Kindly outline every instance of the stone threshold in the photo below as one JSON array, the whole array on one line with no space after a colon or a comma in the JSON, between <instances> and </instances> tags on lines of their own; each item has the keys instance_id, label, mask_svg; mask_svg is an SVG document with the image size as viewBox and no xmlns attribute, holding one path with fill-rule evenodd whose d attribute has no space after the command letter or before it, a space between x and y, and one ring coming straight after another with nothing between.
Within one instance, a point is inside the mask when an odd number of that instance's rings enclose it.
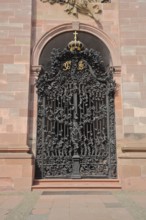
<instances>
[{"instance_id":1,"label":"stone threshold","mask_svg":"<svg viewBox=\"0 0 146 220\"><path fill-rule=\"evenodd\" d=\"M84 189L89 189L87 190L94 189L121 189L121 184L119 180L120 179L35 179L32 186L32 190L68 190L73 189L71 190Z\"/></svg>"}]
</instances>

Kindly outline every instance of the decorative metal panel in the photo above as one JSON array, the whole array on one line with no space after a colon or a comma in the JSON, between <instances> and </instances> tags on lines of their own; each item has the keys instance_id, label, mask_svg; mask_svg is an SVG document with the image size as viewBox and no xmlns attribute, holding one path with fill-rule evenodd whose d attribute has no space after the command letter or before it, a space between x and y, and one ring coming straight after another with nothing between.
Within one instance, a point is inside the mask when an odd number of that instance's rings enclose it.
<instances>
[{"instance_id":1,"label":"decorative metal panel","mask_svg":"<svg viewBox=\"0 0 146 220\"><path fill-rule=\"evenodd\" d=\"M36 178L116 178L116 157L115 134L115 120L114 105L115 83L113 80L113 68L109 67L105 67L100 54L92 49L85 49L82 43L76 40L76 35L75 40L69 43L67 48L62 51L58 49L53 49L51 57L51 67L44 69L43 67L36 84L38 95L38 107L37 130L36 172Z\"/></svg>"}]
</instances>

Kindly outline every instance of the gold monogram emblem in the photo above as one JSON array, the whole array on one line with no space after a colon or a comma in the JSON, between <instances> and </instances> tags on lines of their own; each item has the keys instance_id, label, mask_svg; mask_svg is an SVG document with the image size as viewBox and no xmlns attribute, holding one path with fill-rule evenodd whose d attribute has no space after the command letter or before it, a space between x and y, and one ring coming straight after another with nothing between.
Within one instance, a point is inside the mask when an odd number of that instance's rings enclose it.
<instances>
[{"instance_id":1,"label":"gold monogram emblem","mask_svg":"<svg viewBox=\"0 0 146 220\"><path fill-rule=\"evenodd\" d=\"M82 60L80 60L78 64L78 70L83 70L85 67L85 62Z\"/></svg>"},{"instance_id":2,"label":"gold monogram emblem","mask_svg":"<svg viewBox=\"0 0 146 220\"><path fill-rule=\"evenodd\" d=\"M66 61L63 65L63 70L66 71L71 69L71 61Z\"/></svg>"},{"instance_id":3,"label":"gold monogram emblem","mask_svg":"<svg viewBox=\"0 0 146 220\"><path fill-rule=\"evenodd\" d=\"M70 61L65 61L67 62L63 63L63 70L66 71L71 69L71 66L72 62ZM80 60L78 63L77 70L81 71L81 70L85 69L85 64L84 60Z\"/></svg>"}]
</instances>

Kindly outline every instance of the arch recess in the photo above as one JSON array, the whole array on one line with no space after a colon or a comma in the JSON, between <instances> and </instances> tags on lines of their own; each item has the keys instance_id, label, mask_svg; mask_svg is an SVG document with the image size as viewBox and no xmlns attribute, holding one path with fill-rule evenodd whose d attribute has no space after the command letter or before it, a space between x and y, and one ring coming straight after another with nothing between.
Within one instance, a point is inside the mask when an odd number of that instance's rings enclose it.
<instances>
[{"instance_id":1,"label":"arch recess","mask_svg":"<svg viewBox=\"0 0 146 220\"><path fill-rule=\"evenodd\" d=\"M120 58L117 45L116 44L106 33L99 29L97 29L97 28L87 24L80 23L79 26L79 31L83 31L91 34L100 39L105 45L109 50L111 55L112 61L112 65L116 67L116 66L120 66ZM73 26L72 23L68 23L66 24L60 25L54 28L42 36L35 46L34 45L32 56L32 66L37 66L39 65L39 61L40 55L44 47L51 39L60 34L74 30L72 26Z\"/></svg>"},{"instance_id":2,"label":"arch recess","mask_svg":"<svg viewBox=\"0 0 146 220\"><path fill-rule=\"evenodd\" d=\"M73 23L65 23L67 24L60 25L56 27L55 27L43 35L36 44L33 49L32 54L32 67L30 84L32 85L33 90L31 96L31 104L32 102L30 109L33 113L32 119L32 123L30 127L29 135L30 139L31 139L30 144L35 155L36 145L36 131L37 109L37 95L35 85L34 87L35 81L35 77L37 77L41 69L41 67L39 63L40 57L41 54L46 44L48 43L54 38L58 35L62 34L66 32L70 32L75 30L73 27ZM120 89L121 79L120 81L121 75L121 68L119 48L117 44L102 30L87 24L79 23L79 29L75 29L78 31L86 32L96 37L101 40L110 53L112 64L115 68L114 80L118 83ZM120 137L123 130L122 114L118 114L122 111L121 88L118 93L115 97L115 103L118 103L118 104L115 105L115 119L119 119L117 120L121 122L120 123L116 123L116 133L117 139ZM121 103L121 107L119 110L119 104L120 102Z\"/></svg>"}]
</instances>

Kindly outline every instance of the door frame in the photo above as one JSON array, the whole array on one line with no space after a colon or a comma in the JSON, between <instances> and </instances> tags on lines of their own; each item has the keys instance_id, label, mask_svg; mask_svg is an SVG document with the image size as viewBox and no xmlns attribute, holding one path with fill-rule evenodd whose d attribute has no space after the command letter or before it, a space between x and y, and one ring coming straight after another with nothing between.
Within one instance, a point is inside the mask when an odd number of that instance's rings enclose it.
<instances>
[{"instance_id":1,"label":"door frame","mask_svg":"<svg viewBox=\"0 0 146 220\"><path fill-rule=\"evenodd\" d=\"M32 61L30 79L30 86L31 90L30 97L29 112L30 112L29 116L28 135L29 145L32 149L32 151L35 156L36 152L36 131L37 109L37 95L35 85L36 78L37 78L40 72L41 68L40 64L39 66L39 61L40 55L44 47L51 39L60 34L63 33L70 31L74 31L74 23L70 23L66 24L60 25L52 29L48 32L44 34L36 44L33 49L32 54ZM116 93L115 100L115 110L116 132L116 136L117 148L120 142L120 141L123 137L122 105L121 86L121 70L120 57L119 46L104 32L102 30L87 24L80 23L79 26L79 31L83 31L91 34L95 36L101 40L109 50L111 55L111 64L115 69L114 79L118 86L118 92Z\"/></svg>"}]
</instances>

